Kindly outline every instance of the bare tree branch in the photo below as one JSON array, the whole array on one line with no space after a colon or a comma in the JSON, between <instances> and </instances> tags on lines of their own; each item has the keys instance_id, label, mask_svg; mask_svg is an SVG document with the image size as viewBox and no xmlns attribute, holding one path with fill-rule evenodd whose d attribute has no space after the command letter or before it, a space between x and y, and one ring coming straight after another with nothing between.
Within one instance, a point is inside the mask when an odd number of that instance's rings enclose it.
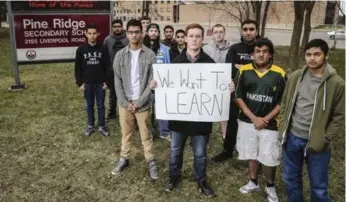
<instances>
[{"instance_id":1,"label":"bare tree branch","mask_svg":"<svg viewBox=\"0 0 346 202\"><path fill-rule=\"evenodd\" d=\"M269 8L271 4L271 1L266 1L268 2L264 2L266 3L263 16L261 26L261 37L264 37L265 35L265 30L266 24L268 13Z\"/></svg>"},{"instance_id":2,"label":"bare tree branch","mask_svg":"<svg viewBox=\"0 0 346 202\"><path fill-rule=\"evenodd\" d=\"M241 20L243 20L238 16L232 13L229 9L221 7L215 6L210 6L206 4L203 4L203 6L207 7L207 8L216 10L220 11L224 11L225 12L232 17L233 17L239 21L241 24Z\"/></svg>"},{"instance_id":3,"label":"bare tree branch","mask_svg":"<svg viewBox=\"0 0 346 202\"><path fill-rule=\"evenodd\" d=\"M335 1L336 5L341 13L342 13L343 16L345 16L345 14L343 10L341 8L339 1Z\"/></svg>"}]
</instances>

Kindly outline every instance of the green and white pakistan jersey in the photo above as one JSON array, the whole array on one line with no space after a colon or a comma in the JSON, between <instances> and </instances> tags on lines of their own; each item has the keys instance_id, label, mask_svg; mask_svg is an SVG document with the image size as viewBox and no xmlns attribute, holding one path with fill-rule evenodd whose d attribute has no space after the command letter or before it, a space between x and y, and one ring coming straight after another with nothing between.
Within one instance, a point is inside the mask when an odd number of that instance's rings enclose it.
<instances>
[{"instance_id":1,"label":"green and white pakistan jersey","mask_svg":"<svg viewBox=\"0 0 346 202\"><path fill-rule=\"evenodd\" d=\"M286 82L286 75L284 70L280 67L275 65L271 65L269 69L264 72L260 72L255 68L253 64L248 64L241 67L238 72L235 80L236 86L236 98L241 98L245 103L252 113L256 116L260 117L264 117L272 111L276 106L280 104ZM278 130L278 117L271 120L266 128L270 130ZM242 121L249 123L252 123L250 119L241 111L238 118Z\"/></svg>"}]
</instances>

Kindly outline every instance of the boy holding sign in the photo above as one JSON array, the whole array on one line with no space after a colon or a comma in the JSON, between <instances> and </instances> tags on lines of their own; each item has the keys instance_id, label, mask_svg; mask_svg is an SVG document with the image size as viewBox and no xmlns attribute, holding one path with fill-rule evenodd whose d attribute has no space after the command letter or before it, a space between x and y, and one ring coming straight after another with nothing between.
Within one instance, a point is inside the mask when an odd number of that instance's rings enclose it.
<instances>
[{"instance_id":1,"label":"boy holding sign","mask_svg":"<svg viewBox=\"0 0 346 202\"><path fill-rule=\"evenodd\" d=\"M277 116L280 110L280 103L286 82L286 76L284 70L278 66L272 64L274 50L272 42L267 39L260 39L255 41L253 50L254 62L250 64L242 66L239 70L236 77L237 78L236 101L241 111L238 117L239 124L237 138L237 143L236 147L239 153L239 160L249 160L249 171L250 179L248 183L240 188L241 193L246 194L255 191L259 191L259 186L257 178L258 163L262 163L267 183L265 191L268 195L268 202L276 202L278 199L274 185L276 168L280 162L280 148Z\"/></svg>"},{"instance_id":2,"label":"boy holding sign","mask_svg":"<svg viewBox=\"0 0 346 202\"><path fill-rule=\"evenodd\" d=\"M209 136L212 131L212 122L192 121L169 121L169 127L172 137L170 153L169 176L169 180L165 188L166 191L171 191L177 187L181 179L183 159L183 154L186 141L189 136L191 137L194 156L194 173L195 179L201 192L208 197L212 197L215 196L213 189L209 185L206 180L207 155L206 150ZM193 63L215 63L213 59L201 50L204 34L204 30L202 26L198 24L191 24L187 26L186 30L187 38L186 36L187 48L182 51L182 53L171 63L180 63L184 64ZM156 88L156 80L152 80L149 87ZM231 91L235 91L233 82L229 87Z\"/></svg>"}]
</instances>

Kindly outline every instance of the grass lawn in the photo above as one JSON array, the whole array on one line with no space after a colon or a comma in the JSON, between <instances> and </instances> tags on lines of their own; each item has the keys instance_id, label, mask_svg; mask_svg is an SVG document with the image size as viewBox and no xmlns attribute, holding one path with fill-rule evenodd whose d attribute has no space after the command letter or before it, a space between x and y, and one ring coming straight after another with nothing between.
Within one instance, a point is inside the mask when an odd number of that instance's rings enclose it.
<instances>
[{"instance_id":1,"label":"grass lawn","mask_svg":"<svg viewBox=\"0 0 346 202\"><path fill-rule=\"evenodd\" d=\"M119 154L121 137L118 121L112 121L107 124L111 133L111 137L104 137L97 133L89 137L83 135L86 119L83 96L74 83L74 75L73 64L55 64L20 66L21 79L28 85L28 89L18 92L8 92L8 87L14 83L11 63L10 44L7 30L0 29L0 90L0 160L1 164L0 175L0 201L16 202L21 201L131 201L180 201L207 201L211 200L225 202L231 201L240 202L256 201L261 202L267 200L263 189L265 185L263 175L260 176L261 192L251 194L245 196L240 194L238 190L247 180L247 163L236 160L232 160L219 165L209 164L207 172L209 180L217 195L216 199L207 199L197 192L197 188L191 177L193 158L191 148L187 144L184 159L184 178L180 187L172 193L165 193L163 188L168 177L169 147L169 142L156 138L154 142L154 150L160 170L160 178L156 183L152 183L147 176L147 166L143 157L139 134L135 134L133 138L133 147L130 166L121 177L113 177L110 173ZM330 168L330 184L329 189L332 200L337 202L344 201L345 193L345 172L344 167L345 163L344 134L340 134L334 138L334 143ZM336 50L330 53L330 62L344 78L345 71L345 50ZM208 149L209 158L220 151L222 143L219 124L215 124ZM284 67L288 60L288 47L276 47L276 63ZM277 174L277 191L281 201L285 201L285 196L282 178L282 167L279 167ZM305 170L304 191L307 200L309 197L309 188Z\"/></svg>"}]
</instances>

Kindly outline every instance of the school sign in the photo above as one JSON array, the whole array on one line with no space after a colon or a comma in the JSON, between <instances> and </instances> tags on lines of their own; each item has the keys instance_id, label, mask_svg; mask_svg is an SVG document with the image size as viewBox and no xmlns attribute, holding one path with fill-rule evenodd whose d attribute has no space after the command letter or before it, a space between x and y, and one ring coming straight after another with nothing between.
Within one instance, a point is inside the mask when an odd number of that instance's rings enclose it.
<instances>
[{"instance_id":1,"label":"school sign","mask_svg":"<svg viewBox=\"0 0 346 202\"><path fill-rule=\"evenodd\" d=\"M110 28L111 24L113 3L110 1L100 1L96 0L82 1L46 1L26 0L24 1L8 1L7 5L10 28L10 33L12 52L12 62L14 66L15 81L15 85L11 86L9 90L13 90L25 88L20 82L18 64L30 64L73 61L75 57L75 52L78 46L86 42L85 31L86 26L92 23L98 25L98 29L100 33L99 40L101 43L110 32Z\"/></svg>"}]
</instances>

